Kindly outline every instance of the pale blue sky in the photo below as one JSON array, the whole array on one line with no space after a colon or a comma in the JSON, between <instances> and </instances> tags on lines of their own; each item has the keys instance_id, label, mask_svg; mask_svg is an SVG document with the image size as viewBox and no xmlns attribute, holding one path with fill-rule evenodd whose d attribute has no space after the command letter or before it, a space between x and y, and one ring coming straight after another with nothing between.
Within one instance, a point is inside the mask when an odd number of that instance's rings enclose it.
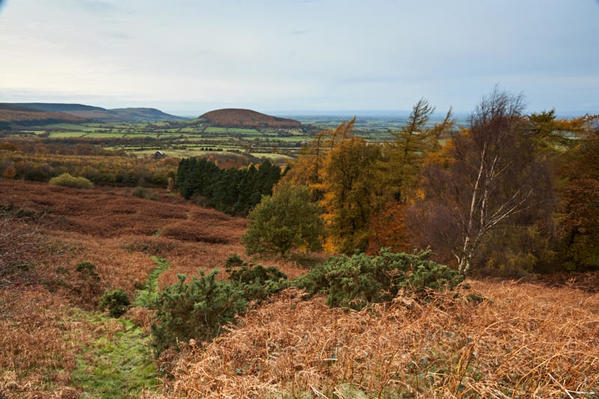
<instances>
[{"instance_id":1,"label":"pale blue sky","mask_svg":"<svg viewBox=\"0 0 599 399\"><path fill-rule=\"evenodd\" d=\"M599 112L599 1L595 0L367 0L170 0L5 0L0 12L0 101L35 101L78 102L110 107L129 106L153 106L176 114L195 115L219 107L246 107L268 112L282 112L372 110L406 110L421 97L426 97L441 111L452 105L457 111L467 112L495 86L524 95L530 111L554 108L561 114Z\"/></svg>"}]
</instances>

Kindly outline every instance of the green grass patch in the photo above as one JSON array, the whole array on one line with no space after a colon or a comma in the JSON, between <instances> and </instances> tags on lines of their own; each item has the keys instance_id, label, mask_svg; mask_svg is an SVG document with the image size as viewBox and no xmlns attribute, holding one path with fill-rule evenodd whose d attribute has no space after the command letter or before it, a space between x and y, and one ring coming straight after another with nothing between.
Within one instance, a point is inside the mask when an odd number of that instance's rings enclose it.
<instances>
[{"instance_id":1,"label":"green grass patch","mask_svg":"<svg viewBox=\"0 0 599 399\"><path fill-rule=\"evenodd\" d=\"M257 129L244 128L234 128L210 126L205 129L205 133L213 133L236 134L259 135L260 133Z\"/></svg>"},{"instance_id":2,"label":"green grass patch","mask_svg":"<svg viewBox=\"0 0 599 399\"><path fill-rule=\"evenodd\" d=\"M85 137L90 138L122 138L125 134L121 132L116 131L118 132L94 132L86 134Z\"/></svg>"},{"instance_id":3,"label":"green grass patch","mask_svg":"<svg viewBox=\"0 0 599 399\"><path fill-rule=\"evenodd\" d=\"M80 131L63 131L61 132L51 132L49 136L49 137L54 138L73 138L82 137L88 132Z\"/></svg>"},{"instance_id":4,"label":"green grass patch","mask_svg":"<svg viewBox=\"0 0 599 399\"><path fill-rule=\"evenodd\" d=\"M83 388L82 399L101 398L137 398L142 390L146 389L151 390L156 389L159 385L157 369L149 344L150 336L144 337L143 330L135 325L129 320L123 319L116 321L100 314L90 314L86 316L91 324L100 327L110 323L121 323L120 330L115 333L103 336L95 340L91 345L84 347L77 359L76 367L71 376L71 385Z\"/></svg>"},{"instance_id":5,"label":"green grass patch","mask_svg":"<svg viewBox=\"0 0 599 399\"><path fill-rule=\"evenodd\" d=\"M150 307L153 302L158 298L158 279L161 274L169 268L169 263L164 259L152 256L153 260L157 265L148 276L145 283L144 288L136 292L136 297L134 304L141 307Z\"/></svg>"},{"instance_id":6,"label":"green grass patch","mask_svg":"<svg viewBox=\"0 0 599 399\"><path fill-rule=\"evenodd\" d=\"M93 131L97 129L97 127L91 126L86 124L64 123L58 123L54 124L49 124L42 127L45 129L59 129L79 131Z\"/></svg>"}]
</instances>

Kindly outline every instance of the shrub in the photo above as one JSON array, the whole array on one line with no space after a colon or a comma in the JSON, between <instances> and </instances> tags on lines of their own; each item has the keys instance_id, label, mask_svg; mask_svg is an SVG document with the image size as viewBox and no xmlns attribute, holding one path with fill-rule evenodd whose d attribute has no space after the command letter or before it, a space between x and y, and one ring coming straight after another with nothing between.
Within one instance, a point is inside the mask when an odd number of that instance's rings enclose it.
<instances>
[{"instance_id":1,"label":"shrub","mask_svg":"<svg viewBox=\"0 0 599 399\"><path fill-rule=\"evenodd\" d=\"M89 262L82 262L77 265L76 270L76 271L80 273L81 277L85 280L99 281L99 276L96 271L95 265Z\"/></svg>"},{"instance_id":2,"label":"shrub","mask_svg":"<svg viewBox=\"0 0 599 399\"><path fill-rule=\"evenodd\" d=\"M230 275L230 280L226 281L215 280L216 270L206 275L202 271L199 279L194 277L191 283L185 285L186 275L178 274L179 282L164 289L157 297L152 306L156 311L157 324L152 325L152 333L154 337L154 346L159 354L167 348L175 346L177 342L193 339L204 341L212 339L221 333L223 325L233 322L236 315L244 313L250 301L255 301L259 302L289 286L289 282L286 275L274 267L252 266L245 265L239 269L226 268Z\"/></svg>"},{"instance_id":3,"label":"shrub","mask_svg":"<svg viewBox=\"0 0 599 399\"><path fill-rule=\"evenodd\" d=\"M356 309L361 309L369 303L389 301L397 295L400 290L422 294L431 289L452 289L464 280L462 275L446 266L438 264L427 259L429 253L425 252L415 255L411 255L403 253L392 253L383 248L377 256L362 254L351 256L331 257L327 262L318 266L297 280L297 285L312 294L323 293L327 295L327 303L332 306L350 307Z\"/></svg>"},{"instance_id":4,"label":"shrub","mask_svg":"<svg viewBox=\"0 0 599 399\"><path fill-rule=\"evenodd\" d=\"M262 301L272 294L276 293L289 286L289 282L287 279L287 275L280 271L274 267L264 267L260 265L252 266L245 265L240 268L235 270L227 269L230 274L230 281L238 286L243 291L245 299L249 301L253 300Z\"/></svg>"},{"instance_id":5,"label":"shrub","mask_svg":"<svg viewBox=\"0 0 599 399\"><path fill-rule=\"evenodd\" d=\"M144 187L139 186L134 189L134 190L132 194L137 197L139 198L152 200L156 200L157 198L156 194L149 189Z\"/></svg>"},{"instance_id":6,"label":"shrub","mask_svg":"<svg viewBox=\"0 0 599 399\"><path fill-rule=\"evenodd\" d=\"M68 173L64 173L60 175L53 178L49 181L50 184L63 186L76 188L87 189L93 188L93 183L87 179L83 177L74 177Z\"/></svg>"},{"instance_id":7,"label":"shrub","mask_svg":"<svg viewBox=\"0 0 599 399\"><path fill-rule=\"evenodd\" d=\"M130 300L127 294L121 289L115 289L117 290L106 291L100 300L99 304L99 308L102 312L108 307L109 312L112 317L118 318L126 312L130 306Z\"/></svg>"},{"instance_id":8,"label":"shrub","mask_svg":"<svg viewBox=\"0 0 599 399\"><path fill-rule=\"evenodd\" d=\"M235 254L231 254L227 259L225 265L228 268L238 266L242 266L244 263L242 259L239 255Z\"/></svg>"},{"instance_id":9,"label":"shrub","mask_svg":"<svg viewBox=\"0 0 599 399\"><path fill-rule=\"evenodd\" d=\"M159 295L155 304L157 324L152 324L153 344L158 354L170 347L175 346L178 341L187 341L193 338L202 341L211 339L220 334L222 326L233 321L236 314L244 312L247 304L243 291L237 286L227 281L219 281L215 279L217 270L205 275L202 271L199 278L194 277L190 284L185 284L186 275L178 274L179 282L171 286L166 287Z\"/></svg>"}]
</instances>

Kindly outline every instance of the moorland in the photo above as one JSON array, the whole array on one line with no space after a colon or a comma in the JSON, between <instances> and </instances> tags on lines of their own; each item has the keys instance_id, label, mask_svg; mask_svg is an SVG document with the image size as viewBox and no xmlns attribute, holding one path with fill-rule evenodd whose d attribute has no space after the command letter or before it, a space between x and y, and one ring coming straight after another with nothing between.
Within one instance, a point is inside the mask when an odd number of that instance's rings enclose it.
<instances>
[{"instance_id":1,"label":"moorland","mask_svg":"<svg viewBox=\"0 0 599 399\"><path fill-rule=\"evenodd\" d=\"M340 120L276 118L237 110L231 114L185 119L144 111L122 113L97 107L24 104L0 105L0 398L359 398L447 398L597 397L599 393L599 283L597 203L599 173L597 116L560 119L552 111L525 115L516 97L495 92L473 112L471 121L432 118L432 107L422 99L405 120Z\"/></svg>"}]
</instances>

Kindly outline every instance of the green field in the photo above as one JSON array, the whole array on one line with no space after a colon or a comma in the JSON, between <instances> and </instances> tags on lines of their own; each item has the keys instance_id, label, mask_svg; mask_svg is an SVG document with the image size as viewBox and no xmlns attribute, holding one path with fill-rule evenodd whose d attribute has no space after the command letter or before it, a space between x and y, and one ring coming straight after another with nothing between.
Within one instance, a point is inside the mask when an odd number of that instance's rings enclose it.
<instances>
[{"instance_id":1,"label":"green field","mask_svg":"<svg viewBox=\"0 0 599 399\"><path fill-rule=\"evenodd\" d=\"M268 128L264 129L210 126L202 119L173 122L139 123L59 123L12 131L9 135L20 136L36 135L42 139L75 140L100 146L107 149L119 151L138 156L152 155L159 150L164 152L170 157L183 157L198 156L215 152L225 153L229 152L249 154L260 158L264 157L279 160L289 160L297 156L303 145L309 142L316 133L323 129L334 129L344 119L336 118L317 117L300 119L304 127L285 130ZM392 138L390 131L399 130L405 122L404 120L386 120L380 119L358 119L355 124L354 134L371 141L384 141Z\"/></svg>"}]
</instances>

